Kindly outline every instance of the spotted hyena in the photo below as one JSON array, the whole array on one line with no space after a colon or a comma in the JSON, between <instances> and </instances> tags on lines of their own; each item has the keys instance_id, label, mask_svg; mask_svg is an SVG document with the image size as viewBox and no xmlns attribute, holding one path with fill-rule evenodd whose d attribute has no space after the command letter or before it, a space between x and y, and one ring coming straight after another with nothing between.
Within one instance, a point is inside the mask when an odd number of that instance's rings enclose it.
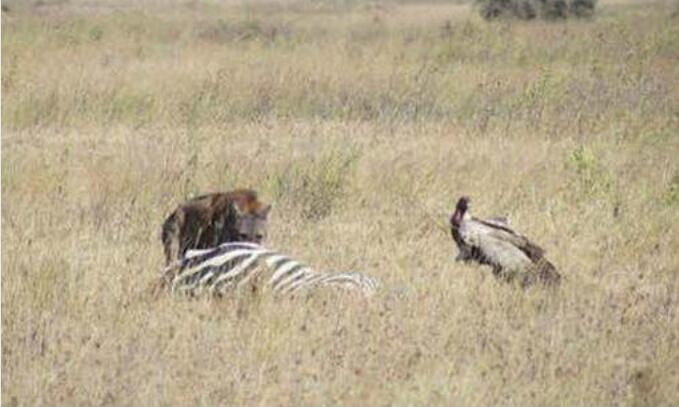
<instances>
[{"instance_id":1,"label":"spotted hyena","mask_svg":"<svg viewBox=\"0 0 679 407\"><path fill-rule=\"evenodd\" d=\"M181 204L167 217L162 226L161 238L164 248L166 260L166 264L183 257L187 250L211 248L226 242L244 241L260 243L266 238L267 224L267 217L271 207L260 202L255 191L246 189L240 189L223 193L212 193L193 198Z\"/></svg>"}]
</instances>

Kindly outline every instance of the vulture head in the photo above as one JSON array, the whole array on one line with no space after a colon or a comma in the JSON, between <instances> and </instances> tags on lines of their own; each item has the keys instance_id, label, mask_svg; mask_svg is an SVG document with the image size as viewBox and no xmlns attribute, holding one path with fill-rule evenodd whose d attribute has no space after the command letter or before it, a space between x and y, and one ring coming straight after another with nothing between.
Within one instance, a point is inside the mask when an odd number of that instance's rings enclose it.
<instances>
[{"instance_id":1,"label":"vulture head","mask_svg":"<svg viewBox=\"0 0 679 407\"><path fill-rule=\"evenodd\" d=\"M450 220L451 225L455 227L459 227L468 209L469 198L463 195L457 202L455 211L451 217Z\"/></svg>"}]
</instances>

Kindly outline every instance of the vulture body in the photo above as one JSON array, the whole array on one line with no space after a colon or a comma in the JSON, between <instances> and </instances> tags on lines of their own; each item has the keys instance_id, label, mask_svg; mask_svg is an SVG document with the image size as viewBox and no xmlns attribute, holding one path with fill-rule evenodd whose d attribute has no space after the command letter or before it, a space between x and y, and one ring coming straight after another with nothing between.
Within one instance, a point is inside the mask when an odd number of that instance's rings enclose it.
<instances>
[{"instance_id":1,"label":"vulture body","mask_svg":"<svg viewBox=\"0 0 679 407\"><path fill-rule=\"evenodd\" d=\"M544 250L510 228L506 221L499 219L482 220L472 217L468 212L469 198L463 197L458 200L455 211L451 217L450 222L452 236L459 250L456 261L473 262L491 266L495 276L508 280L518 278L524 287L537 281L547 284L557 284L561 277L553 265L544 256Z\"/></svg>"}]
</instances>

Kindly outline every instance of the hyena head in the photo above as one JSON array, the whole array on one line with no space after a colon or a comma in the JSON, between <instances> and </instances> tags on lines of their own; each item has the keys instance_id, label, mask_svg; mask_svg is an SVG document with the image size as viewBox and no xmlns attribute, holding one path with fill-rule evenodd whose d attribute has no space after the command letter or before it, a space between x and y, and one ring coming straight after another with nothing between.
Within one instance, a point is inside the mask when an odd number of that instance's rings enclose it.
<instances>
[{"instance_id":1,"label":"hyena head","mask_svg":"<svg viewBox=\"0 0 679 407\"><path fill-rule=\"evenodd\" d=\"M267 218L272 205L263 205L258 202L256 204L248 206L244 208L240 207L238 203L234 203L234 207L236 214L235 228L237 233L237 241L251 242L259 244L267 238Z\"/></svg>"}]
</instances>

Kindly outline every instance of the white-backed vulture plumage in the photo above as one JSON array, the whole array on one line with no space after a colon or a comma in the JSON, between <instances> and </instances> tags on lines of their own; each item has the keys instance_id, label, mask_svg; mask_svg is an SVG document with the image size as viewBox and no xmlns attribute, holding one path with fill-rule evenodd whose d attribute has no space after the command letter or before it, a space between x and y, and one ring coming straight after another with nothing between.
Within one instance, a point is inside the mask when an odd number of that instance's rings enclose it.
<instances>
[{"instance_id":1,"label":"white-backed vulture plumage","mask_svg":"<svg viewBox=\"0 0 679 407\"><path fill-rule=\"evenodd\" d=\"M537 281L546 284L559 284L560 276L553 265L544 256L544 250L510 228L506 222L499 219L483 220L472 217L468 212L469 198L461 197L458 201L454 212L450 219L452 237L460 251L455 260L467 262L473 261L482 264L491 266L496 277L511 280L517 279L524 287L532 284Z\"/></svg>"}]
</instances>

